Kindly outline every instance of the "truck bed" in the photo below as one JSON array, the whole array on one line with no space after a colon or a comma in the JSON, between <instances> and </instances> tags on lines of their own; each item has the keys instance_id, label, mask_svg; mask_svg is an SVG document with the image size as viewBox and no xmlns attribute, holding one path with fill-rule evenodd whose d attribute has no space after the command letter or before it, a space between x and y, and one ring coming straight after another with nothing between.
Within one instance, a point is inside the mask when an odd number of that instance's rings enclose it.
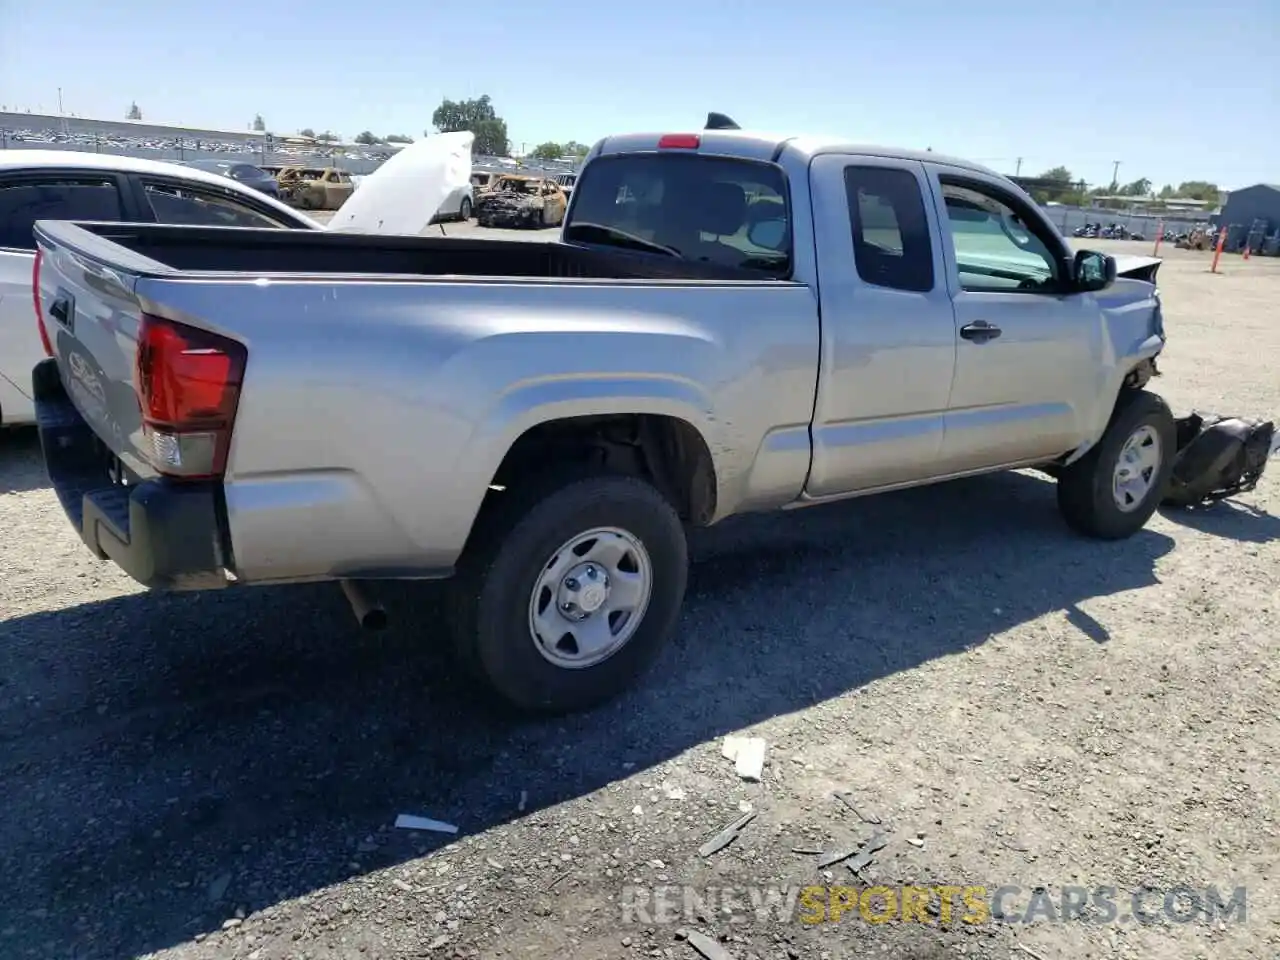
<instances>
[{"instance_id":1,"label":"truck bed","mask_svg":"<svg viewBox=\"0 0 1280 960\"><path fill-rule=\"evenodd\" d=\"M405 276L675 280L761 280L760 274L662 255L601 246L557 242L421 236L393 236L342 232L93 222L59 223L58 239L88 257L120 264L119 251L100 241L109 241L138 256L127 267L139 276L162 276L178 272L274 274L390 275Z\"/></svg>"}]
</instances>

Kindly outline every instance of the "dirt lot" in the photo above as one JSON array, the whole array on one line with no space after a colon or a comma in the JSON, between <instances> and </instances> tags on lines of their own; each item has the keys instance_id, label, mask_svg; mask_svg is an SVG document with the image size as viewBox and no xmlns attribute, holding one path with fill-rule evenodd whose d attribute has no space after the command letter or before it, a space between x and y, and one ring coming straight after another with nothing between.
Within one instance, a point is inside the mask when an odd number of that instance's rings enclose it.
<instances>
[{"instance_id":1,"label":"dirt lot","mask_svg":"<svg viewBox=\"0 0 1280 960\"><path fill-rule=\"evenodd\" d=\"M0 772L6 809L0 832L0 957L355 957L694 958L681 928L719 938L731 958L1267 958L1280 954L1280 777L1280 468L1241 503L1157 518L1131 541L1105 545L1072 537L1057 516L1052 485L1035 475L1007 474L789 515L734 522L699 536L681 635L640 690L592 714L558 722L515 722L476 699L442 656L436 598L416 587L392 595L405 615L376 639L358 635L335 587L151 597L81 547L45 485L31 436L0 442ZM1157 389L1181 412L1194 405L1247 414L1280 415L1280 260L1225 258L1225 276L1207 274L1209 255L1170 251L1161 275L1170 341ZM941 923L866 923L854 908L837 923L804 924L823 907L810 890L789 920L769 897L783 885L855 883L843 863L821 871L814 853L868 838L875 829L890 831L862 878L872 883L1019 887L1002 905L1012 916L1058 914L1073 886L1117 888L1115 921L959 922ZM1245 921L1161 916L1165 890L1247 887ZM769 742L762 782L741 782L720 752L723 735L743 731ZM747 806L757 814L733 844L704 860L697 848ZM402 811L457 823L459 837L392 829ZM1155 922L1133 922L1130 893L1145 883L1158 889L1140 902ZM679 890L657 903L655 887L690 883L688 910Z\"/></svg>"}]
</instances>

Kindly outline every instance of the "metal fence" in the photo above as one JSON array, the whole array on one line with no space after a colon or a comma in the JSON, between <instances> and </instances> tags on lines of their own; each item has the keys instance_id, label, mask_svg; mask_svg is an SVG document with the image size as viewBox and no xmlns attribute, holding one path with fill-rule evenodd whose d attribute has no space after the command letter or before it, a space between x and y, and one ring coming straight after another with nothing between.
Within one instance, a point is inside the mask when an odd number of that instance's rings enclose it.
<instances>
[{"instance_id":1,"label":"metal fence","mask_svg":"<svg viewBox=\"0 0 1280 960\"><path fill-rule=\"evenodd\" d=\"M287 147L268 151L260 138L220 142L204 139L173 137L164 138L163 145L156 142L122 142L119 136L101 136L95 132L81 131L60 135L55 142L13 138L14 130L0 126L0 148L66 150L119 155L166 161L206 159L236 160L261 165L334 166L356 176L367 175L377 169L390 155L373 148L359 156L327 148ZM1168 211L1162 214L1091 207L1083 208L1052 204L1042 208L1060 232L1067 236L1088 223L1116 224L1152 240L1159 228L1181 234L1207 222L1207 215L1189 211ZM554 162L524 161L520 172L553 175L570 172L571 166ZM517 171L511 161L490 157L476 156L476 168Z\"/></svg>"},{"instance_id":2,"label":"metal fence","mask_svg":"<svg viewBox=\"0 0 1280 960\"><path fill-rule=\"evenodd\" d=\"M1207 215L1192 212L1170 211L1161 214L1090 207L1084 208L1059 205L1049 205L1042 208L1047 216L1063 235L1071 236L1074 230L1089 223L1101 223L1104 227L1111 224L1122 226L1131 234L1138 234L1153 241L1158 230L1177 233L1189 232L1193 227L1209 222Z\"/></svg>"}]
</instances>

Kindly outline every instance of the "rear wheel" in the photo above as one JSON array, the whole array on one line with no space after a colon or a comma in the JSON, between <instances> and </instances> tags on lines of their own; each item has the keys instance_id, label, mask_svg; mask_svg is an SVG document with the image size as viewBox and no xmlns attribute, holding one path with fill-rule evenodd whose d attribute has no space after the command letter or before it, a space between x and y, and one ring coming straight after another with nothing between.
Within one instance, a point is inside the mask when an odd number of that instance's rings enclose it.
<instances>
[{"instance_id":1,"label":"rear wheel","mask_svg":"<svg viewBox=\"0 0 1280 960\"><path fill-rule=\"evenodd\" d=\"M472 202L470 198L464 197L461 204L459 214L459 219L462 221L466 221L470 219L472 214Z\"/></svg>"},{"instance_id":2,"label":"rear wheel","mask_svg":"<svg viewBox=\"0 0 1280 960\"><path fill-rule=\"evenodd\" d=\"M485 508L462 563L456 585L454 624L458 651L466 665L507 701L524 710L557 713L586 708L622 692L648 668L672 633L683 599L687 577L687 548L682 525L672 506L648 483L630 476L577 476L549 478L523 495L515 492Z\"/></svg>"},{"instance_id":3,"label":"rear wheel","mask_svg":"<svg viewBox=\"0 0 1280 960\"><path fill-rule=\"evenodd\" d=\"M1062 469L1058 481L1058 504L1069 526L1086 535L1102 539L1121 539L1141 530L1159 505L1169 480L1176 451L1176 428L1171 412L1162 398L1146 391L1128 391L1121 396L1106 432L1098 443L1078 461Z\"/></svg>"}]
</instances>

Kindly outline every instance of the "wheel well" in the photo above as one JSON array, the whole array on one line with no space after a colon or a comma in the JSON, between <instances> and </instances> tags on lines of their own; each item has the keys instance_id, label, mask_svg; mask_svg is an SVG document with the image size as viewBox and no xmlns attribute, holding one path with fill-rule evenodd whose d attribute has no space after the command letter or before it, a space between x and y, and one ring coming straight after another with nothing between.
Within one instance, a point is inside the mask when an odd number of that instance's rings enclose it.
<instances>
[{"instance_id":1,"label":"wheel well","mask_svg":"<svg viewBox=\"0 0 1280 960\"><path fill-rule=\"evenodd\" d=\"M695 524L706 524L715 512L716 490L714 467L706 444L696 427L677 417L646 414L629 414L574 417L550 421L530 428L517 439L503 459L491 484L505 488L519 483L522 477L545 471L548 464L593 464L609 471L644 477L654 484L673 504L682 518Z\"/></svg>"}]
</instances>

